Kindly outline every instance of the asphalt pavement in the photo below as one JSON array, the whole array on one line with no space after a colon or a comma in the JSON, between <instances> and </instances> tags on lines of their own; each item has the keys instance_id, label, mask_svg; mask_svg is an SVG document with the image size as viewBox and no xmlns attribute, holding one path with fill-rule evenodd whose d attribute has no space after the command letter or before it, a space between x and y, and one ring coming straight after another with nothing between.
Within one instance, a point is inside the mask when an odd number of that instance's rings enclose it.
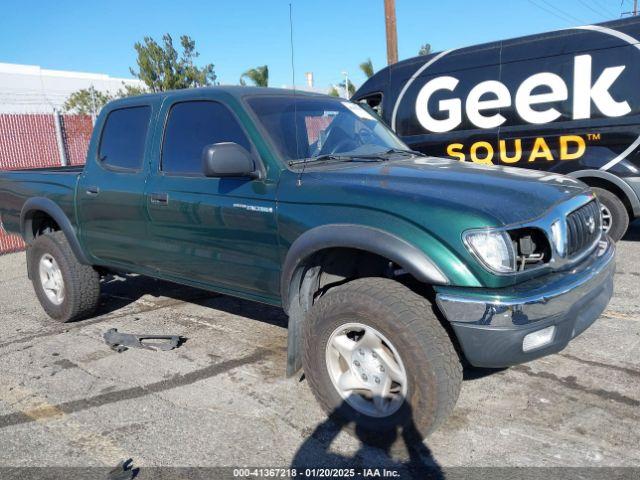
<instances>
[{"instance_id":1,"label":"asphalt pavement","mask_svg":"<svg viewBox=\"0 0 640 480\"><path fill-rule=\"evenodd\" d=\"M72 324L59 324L49 319L40 308L26 275L24 253L0 256L0 467L114 467L121 459L132 458L142 472L151 467L201 467L382 466L403 470L410 461L378 448L367 447L328 420L315 401L305 381L285 378L287 319L279 309L138 276L108 278L103 285L102 303L97 317ZM618 270L615 281L615 296L599 320L559 354L504 370L467 370L457 407L448 421L419 447L419 457L409 460L441 468L465 466L486 467L640 467L640 224L636 223L618 247ZM131 332L184 335L188 340L180 348L167 352L131 349L119 354L105 344L101 335L110 328Z\"/></svg>"}]
</instances>

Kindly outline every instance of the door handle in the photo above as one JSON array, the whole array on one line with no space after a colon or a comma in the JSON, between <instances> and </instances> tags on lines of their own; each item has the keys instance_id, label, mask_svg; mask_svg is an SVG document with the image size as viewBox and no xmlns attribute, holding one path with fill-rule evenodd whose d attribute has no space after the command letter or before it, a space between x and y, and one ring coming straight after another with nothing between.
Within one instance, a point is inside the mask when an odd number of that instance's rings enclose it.
<instances>
[{"instance_id":1,"label":"door handle","mask_svg":"<svg viewBox=\"0 0 640 480\"><path fill-rule=\"evenodd\" d=\"M168 194L166 193L151 193L150 196L150 201L152 204L161 205L168 205L169 200L168 198Z\"/></svg>"},{"instance_id":2,"label":"door handle","mask_svg":"<svg viewBox=\"0 0 640 480\"><path fill-rule=\"evenodd\" d=\"M90 196L96 196L99 194L100 190L97 186L90 186L86 188L86 194Z\"/></svg>"}]
</instances>

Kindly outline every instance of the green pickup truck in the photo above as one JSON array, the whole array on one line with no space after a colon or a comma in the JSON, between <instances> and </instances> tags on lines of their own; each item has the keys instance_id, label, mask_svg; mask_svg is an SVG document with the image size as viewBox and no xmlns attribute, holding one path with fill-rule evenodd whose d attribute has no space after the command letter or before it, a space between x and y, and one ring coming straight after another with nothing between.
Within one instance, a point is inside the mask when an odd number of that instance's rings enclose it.
<instances>
[{"instance_id":1,"label":"green pickup truck","mask_svg":"<svg viewBox=\"0 0 640 480\"><path fill-rule=\"evenodd\" d=\"M282 307L289 315L287 373L290 377L302 370L322 408L369 431L380 432L413 422L422 436L434 430L453 409L461 387L463 362L482 367L505 367L559 351L597 319L613 295L614 245L602 231L599 203L587 185L564 176L529 170L484 166L425 156L408 149L368 108L342 99L295 91L241 87L213 87L133 97L110 102L98 117L84 168L69 167L0 173L0 215L5 230L22 235L27 244L27 271L44 310L57 321L71 321L90 316L99 300L101 276L113 272L132 272Z\"/></svg>"}]
</instances>

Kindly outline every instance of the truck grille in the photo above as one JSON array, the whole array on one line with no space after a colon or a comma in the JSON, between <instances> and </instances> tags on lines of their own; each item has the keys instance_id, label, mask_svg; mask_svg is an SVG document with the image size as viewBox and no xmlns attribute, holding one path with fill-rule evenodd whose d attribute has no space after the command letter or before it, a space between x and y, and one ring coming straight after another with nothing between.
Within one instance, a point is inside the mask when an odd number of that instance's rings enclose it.
<instances>
[{"instance_id":1,"label":"truck grille","mask_svg":"<svg viewBox=\"0 0 640 480\"><path fill-rule=\"evenodd\" d=\"M597 201L593 200L588 203L568 214L566 218L567 228L567 253L569 257L577 255L592 246L596 240L601 234L601 214L599 205Z\"/></svg>"}]
</instances>

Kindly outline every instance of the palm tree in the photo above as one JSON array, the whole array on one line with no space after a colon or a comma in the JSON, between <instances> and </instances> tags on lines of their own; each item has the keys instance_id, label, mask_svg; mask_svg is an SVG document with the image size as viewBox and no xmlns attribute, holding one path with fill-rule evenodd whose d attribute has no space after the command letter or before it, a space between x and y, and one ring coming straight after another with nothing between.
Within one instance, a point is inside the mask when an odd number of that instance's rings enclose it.
<instances>
[{"instance_id":1,"label":"palm tree","mask_svg":"<svg viewBox=\"0 0 640 480\"><path fill-rule=\"evenodd\" d=\"M365 75L368 78L372 77L374 73L374 69L370 58L363 62L358 66Z\"/></svg>"},{"instance_id":2,"label":"palm tree","mask_svg":"<svg viewBox=\"0 0 640 480\"><path fill-rule=\"evenodd\" d=\"M329 90L328 93L328 95L335 97L339 97L340 95L338 91L335 86L332 85Z\"/></svg>"},{"instance_id":3,"label":"palm tree","mask_svg":"<svg viewBox=\"0 0 640 480\"><path fill-rule=\"evenodd\" d=\"M347 98L351 98L355 93L356 91L356 87L350 80L347 79L339 84L339 88L346 89L347 94Z\"/></svg>"},{"instance_id":4,"label":"palm tree","mask_svg":"<svg viewBox=\"0 0 640 480\"><path fill-rule=\"evenodd\" d=\"M418 55L423 56L429 55L431 52L431 46L429 43L425 43L427 44L422 45L418 53Z\"/></svg>"},{"instance_id":5,"label":"palm tree","mask_svg":"<svg viewBox=\"0 0 640 480\"><path fill-rule=\"evenodd\" d=\"M245 77L252 81L256 86L263 87L267 87L268 85L269 70L267 65L262 66L250 69L244 72L240 78L240 85L246 85L244 79Z\"/></svg>"}]
</instances>

